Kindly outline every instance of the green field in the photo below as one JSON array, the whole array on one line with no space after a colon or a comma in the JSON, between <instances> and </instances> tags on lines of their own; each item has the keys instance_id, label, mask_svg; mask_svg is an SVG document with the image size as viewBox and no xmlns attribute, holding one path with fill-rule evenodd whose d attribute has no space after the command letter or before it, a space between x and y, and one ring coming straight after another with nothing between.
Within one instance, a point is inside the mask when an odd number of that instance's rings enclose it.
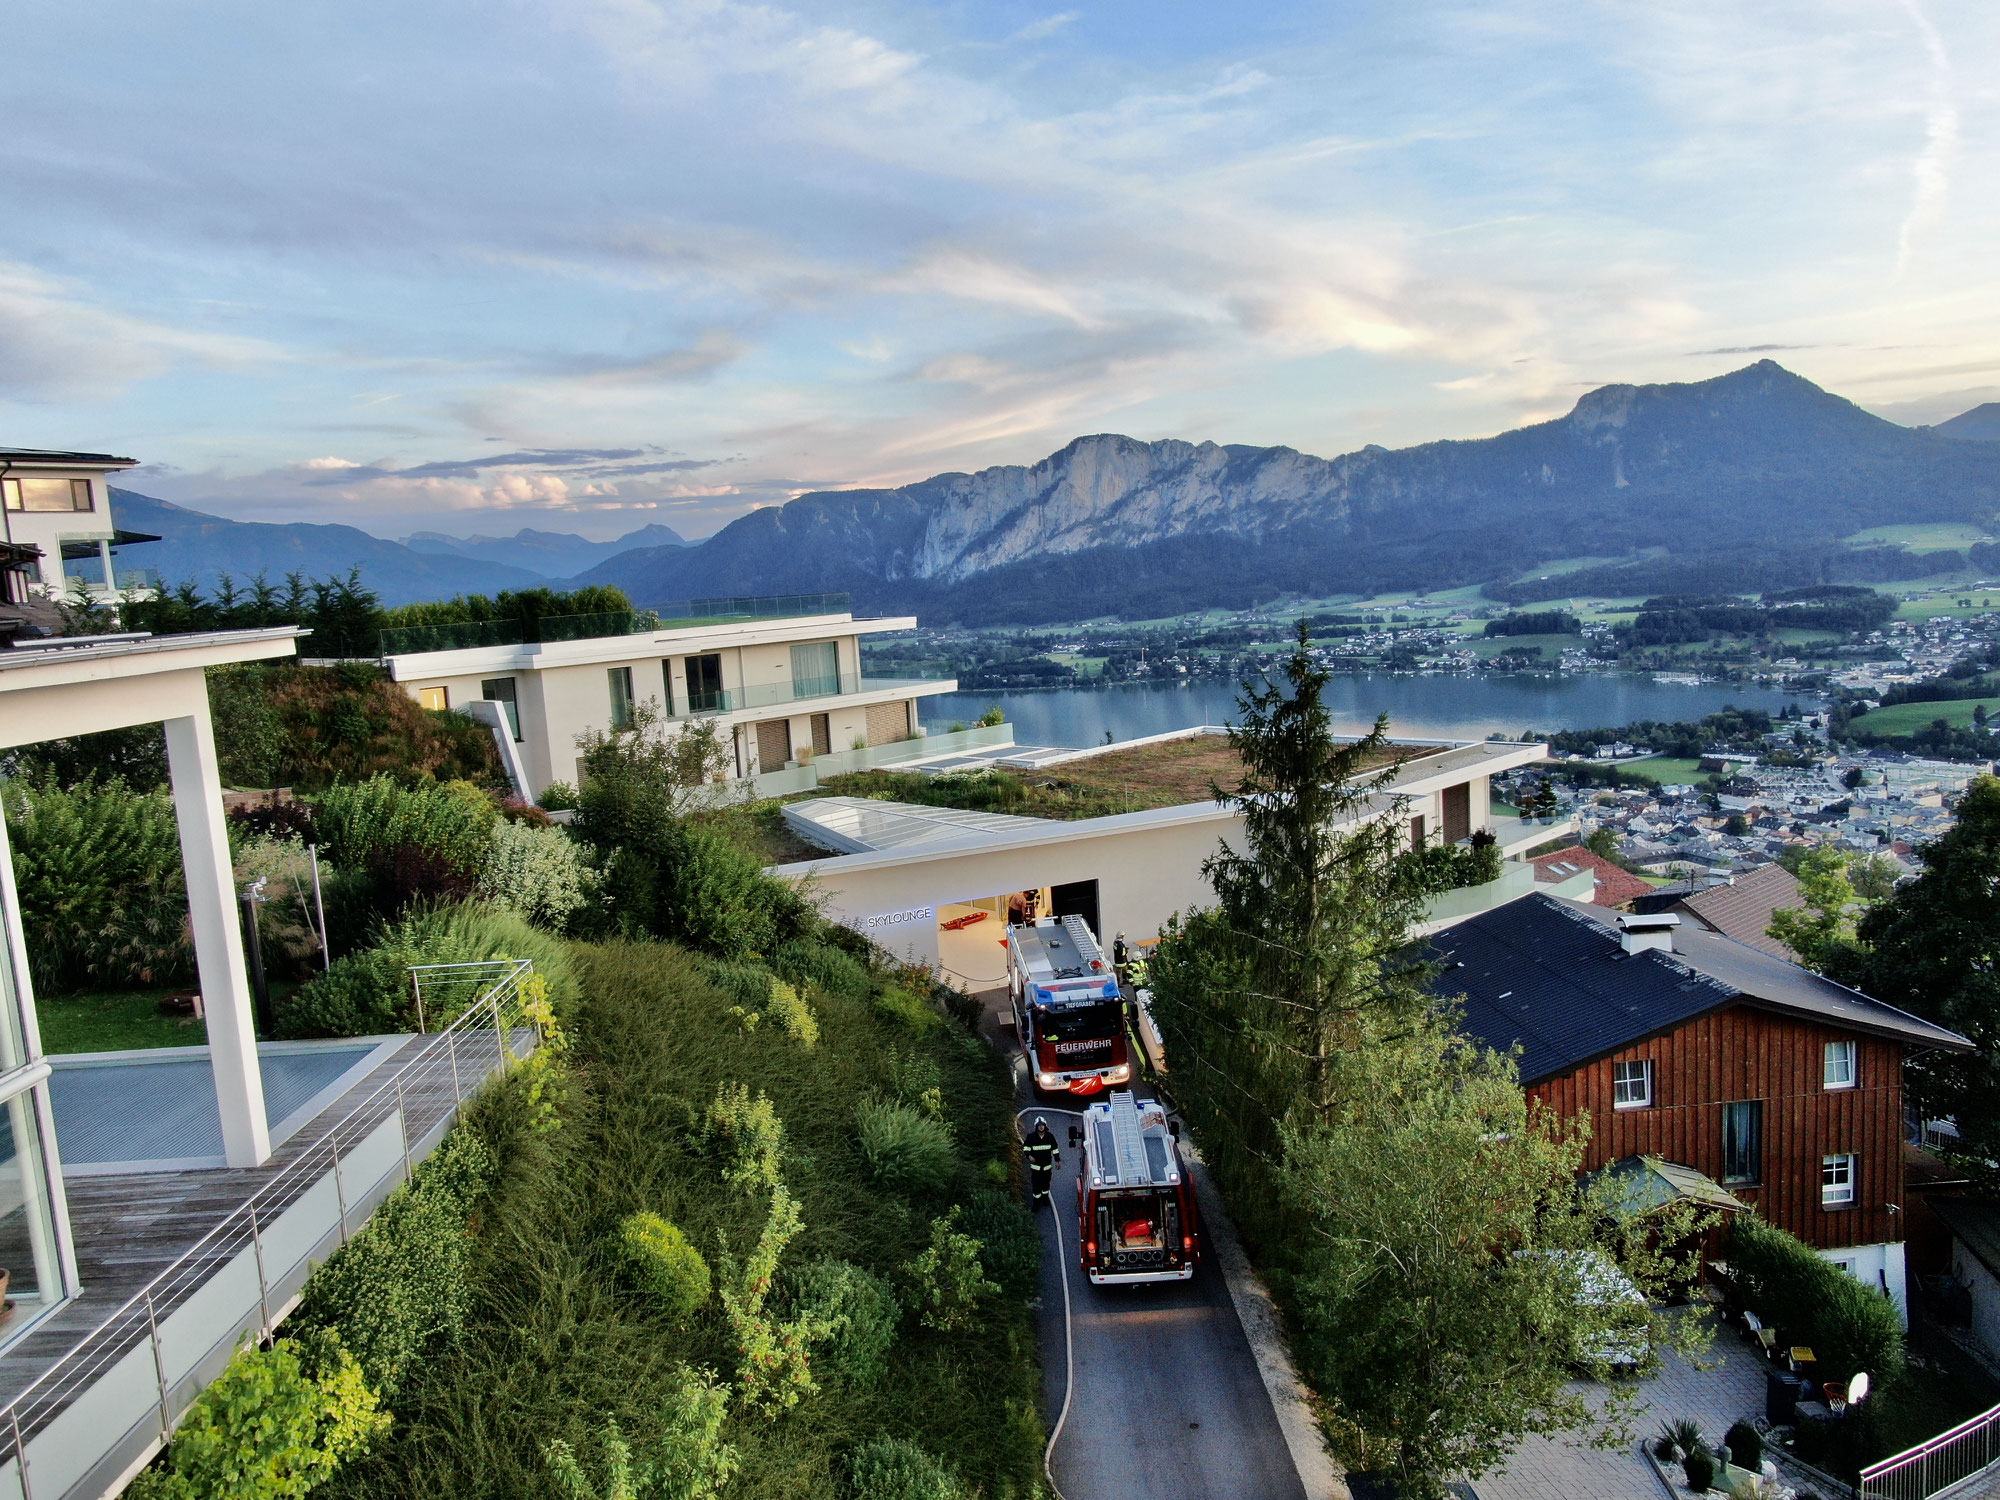
<instances>
[{"instance_id":1,"label":"green field","mask_svg":"<svg viewBox=\"0 0 2000 1500\"><path fill-rule=\"evenodd\" d=\"M1851 721L1856 728L1877 735L1907 735L1925 728L1940 717L1955 728L1971 728L1974 708L1983 703L1990 718L2000 718L2000 697L1975 700L1899 704L1875 710Z\"/></svg>"},{"instance_id":2,"label":"green field","mask_svg":"<svg viewBox=\"0 0 2000 1500\"><path fill-rule=\"evenodd\" d=\"M158 999L169 990L156 988L146 991L38 997L37 1010L43 1047L50 1054L114 1051L173 1046L199 1046L207 1043L204 1023L160 1015Z\"/></svg>"},{"instance_id":3,"label":"green field","mask_svg":"<svg viewBox=\"0 0 2000 1500\"><path fill-rule=\"evenodd\" d=\"M1701 781L1706 774L1700 771L1698 760L1667 757L1653 757L1645 760L1626 763L1621 769L1652 780L1660 785L1690 785Z\"/></svg>"},{"instance_id":4,"label":"green field","mask_svg":"<svg viewBox=\"0 0 2000 1500\"><path fill-rule=\"evenodd\" d=\"M1919 524L1879 526L1853 534L1843 539L1850 546L1899 545L1912 552L1962 550L1975 543L1995 541L1995 537L1989 532L1967 523L1923 523Z\"/></svg>"}]
</instances>

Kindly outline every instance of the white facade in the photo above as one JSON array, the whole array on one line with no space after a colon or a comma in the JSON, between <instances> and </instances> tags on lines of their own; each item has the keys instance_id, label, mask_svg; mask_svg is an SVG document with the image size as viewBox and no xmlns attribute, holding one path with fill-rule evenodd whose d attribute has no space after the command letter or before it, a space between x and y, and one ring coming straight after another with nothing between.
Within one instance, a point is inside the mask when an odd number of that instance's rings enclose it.
<instances>
[{"instance_id":1,"label":"white facade","mask_svg":"<svg viewBox=\"0 0 2000 1500\"><path fill-rule=\"evenodd\" d=\"M118 578L111 551L116 535L109 494L109 475L135 466L136 460L108 455L0 450L0 540L38 548L42 555L30 591L47 597L63 597L69 577L81 578L97 599L118 593ZM63 561L63 544L89 548L89 556Z\"/></svg>"},{"instance_id":2,"label":"white facade","mask_svg":"<svg viewBox=\"0 0 2000 1500\"><path fill-rule=\"evenodd\" d=\"M1907 1329L1909 1321L1908 1294L1904 1243L1900 1241L1821 1249L1821 1256L1840 1267L1858 1282L1886 1293L1894 1302L1903 1326Z\"/></svg>"},{"instance_id":3,"label":"white facade","mask_svg":"<svg viewBox=\"0 0 2000 1500\"><path fill-rule=\"evenodd\" d=\"M872 678L862 675L861 634L914 628L913 616L860 620L841 612L660 629L639 634L386 655L390 676L427 707L464 709L472 703L513 699L508 718L529 796L538 796L551 782L578 780L578 736L612 729L629 684L630 702L652 702L673 725L699 717L717 722L732 759L724 774L742 778L807 763L815 756L914 737L918 732L917 699L955 690L956 681Z\"/></svg>"},{"instance_id":4,"label":"white facade","mask_svg":"<svg viewBox=\"0 0 2000 1500\"><path fill-rule=\"evenodd\" d=\"M1157 934L1172 914L1214 902L1200 865L1223 841L1241 847L1242 815L1219 802L1202 802L1074 821L1008 819L1023 827L968 832L962 841L835 856L776 868L781 877L812 876L828 917L847 923L901 957L940 968L981 988L991 981L991 928L983 921L953 932L939 924L975 910L997 911L992 898L1031 890L1047 898L1060 887L1093 885L1100 938L1123 932L1141 942ZM1443 747L1405 764L1392 789L1405 819L1424 818L1427 837L1442 829L1448 802L1455 834L1460 816L1469 819L1468 831L1492 829L1490 777L1546 757L1545 745L1494 744ZM1558 835L1563 829L1501 820L1500 851L1505 856ZM1515 878L1527 866L1508 866L1495 899L1510 899L1536 887ZM1542 887L1554 894L1589 900L1588 880L1571 889Z\"/></svg>"}]
</instances>

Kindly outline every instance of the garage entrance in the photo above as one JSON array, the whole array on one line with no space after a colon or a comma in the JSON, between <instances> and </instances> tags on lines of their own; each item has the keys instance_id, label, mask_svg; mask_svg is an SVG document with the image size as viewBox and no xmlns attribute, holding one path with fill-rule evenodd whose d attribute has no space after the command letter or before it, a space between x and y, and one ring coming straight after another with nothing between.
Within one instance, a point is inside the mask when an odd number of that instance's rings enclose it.
<instances>
[{"instance_id":1,"label":"garage entrance","mask_svg":"<svg viewBox=\"0 0 2000 1500\"><path fill-rule=\"evenodd\" d=\"M1006 983L1005 932L1009 921L1020 922L1033 916L1082 916L1108 951L1110 938L1099 931L1099 884L1095 879L940 904L937 909L939 963L945 982L972 994L1003 988Z\"/></svg>"}]
</instances>

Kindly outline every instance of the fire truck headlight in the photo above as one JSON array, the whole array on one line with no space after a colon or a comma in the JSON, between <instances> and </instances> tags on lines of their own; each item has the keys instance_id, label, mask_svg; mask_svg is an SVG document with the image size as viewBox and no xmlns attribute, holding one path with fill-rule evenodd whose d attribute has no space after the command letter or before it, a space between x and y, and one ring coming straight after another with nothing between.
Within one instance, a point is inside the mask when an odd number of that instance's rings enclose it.
<instances>
[{"instance_id":1,"label":"fire truck headlight","mask_svg":"<svg viewBox=\"0 0 2000 1500\"><path fill-rule=\"evenodd\" d=\"M1119 1065L1108 1070L1104 1075L1104 1079L1107 1084L1121 1084L1129 1081L1133 1072L1129 1063Z\"/></svg>"},{"instance_id":2,"label":"fire truck headlight","mask_svg":"<svg viewBox=\"0 0 2000 1500\"><path fill-rule=\"evenodd\" d=\"M1059 1074L1051 1072L1038 1072L1036 1074L1036 1081L1039 1087L1049 1090L1054 1090L1062 1087L1062 1080Z\"/></svg>"}]
</instances>

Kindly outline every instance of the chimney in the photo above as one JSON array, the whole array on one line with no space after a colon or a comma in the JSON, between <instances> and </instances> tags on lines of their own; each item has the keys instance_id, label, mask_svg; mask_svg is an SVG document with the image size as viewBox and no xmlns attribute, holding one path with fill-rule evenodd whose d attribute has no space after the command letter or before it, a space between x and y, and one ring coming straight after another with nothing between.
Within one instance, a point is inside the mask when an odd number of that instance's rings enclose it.
<instances>
[{"instance_id":1,"label":"chimney","mask_svg":"<svg viewBox=\"0 0 2000 1500\"><path fill-rule=\"evenodd\" d=\"M1673 932L1680 924L1680 916L1665 913L1621 915L1619 922L1621 947L1626 954L1634 954L1649 950L1674 951Z\"/></svg>"}]
</instances>

